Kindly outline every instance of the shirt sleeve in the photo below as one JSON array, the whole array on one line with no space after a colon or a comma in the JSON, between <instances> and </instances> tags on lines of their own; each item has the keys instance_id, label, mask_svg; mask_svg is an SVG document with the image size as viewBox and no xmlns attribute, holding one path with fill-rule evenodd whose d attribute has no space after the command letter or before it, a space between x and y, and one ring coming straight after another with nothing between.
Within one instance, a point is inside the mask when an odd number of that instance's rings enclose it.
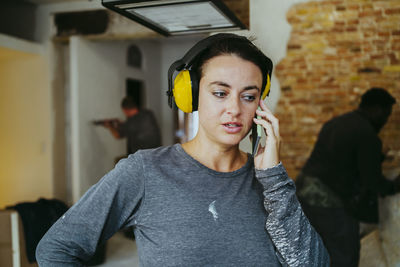
<instances>
[{"instance_id":1,"label":"shirt sleeve","mask_svg":"<svg viewBox=\"0 0 400 267\"><path fill-rule=\"evenodd\" d=\"M283 266L329 266L329 255L320 237L310 224L303 212L295 194L295 184L288 176L286 171L281 163L273 168L262 170L256 169L256 177L263 187L264 206L269 215L266 222L266 229L272 240L277 250L277 256Z\"/></svg>"},{"instance_id":2,"label":"shirt sleeve","mask_svg":"<svg viewBox=\"0 0 400 267\"><path fill-rule=\"evenodd\" d=\"M90 259L95 252L99 244L103 243L121 228L132 225L142 198L144 194L144 181L141 160L137 153L120 161L113 170L108 173L96 184L90 188L78 202L74 205L51 227L38 244L36 251L36 256L39 266L83 266L84 262Z\"/></svg>"},{"instance_id":3,"label":"shirt sleeve","mask_svg":"<svg viewBox=\"0 0 400 267\"><path fill-rule=\"evenodd\" d=\"M382 173L382 144L379 138L375 135L365 132L358 137L359 144L358 142L357 146L357 165L360 178L360 182L363 190L374 192L383 196L395 194L396 192L394 183L385 179Z\"/></svg>"}]
</instances>

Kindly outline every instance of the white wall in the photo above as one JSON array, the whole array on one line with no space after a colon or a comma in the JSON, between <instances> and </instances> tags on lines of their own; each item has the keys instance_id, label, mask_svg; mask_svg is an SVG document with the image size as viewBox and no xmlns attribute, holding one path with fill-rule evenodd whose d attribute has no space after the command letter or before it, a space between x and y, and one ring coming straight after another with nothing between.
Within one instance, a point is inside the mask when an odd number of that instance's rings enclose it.
<instances>
[{"instance_id":1,"label":"white wall","mask_svg":"<svg viewBox=\"0 0 400 267\"><path fill-rule=\"evenodd\" d=\"M72 173L73 202L77 200L89 187L95 183L107 172L113 168L116 157L126 154L126 140L115 140L108 130L102 127L92 125L90 121L105 118L114 118L125 119L120 107L120 103L126 92L125 83L127 77L143 81L146 96L145 107L154 111L158 122L161 116L160 105L160 74L160 65L159 44L155 41L139 41L135 42L119 41L90 41L80 37L72 37L70 43L70 74L71 86L70 103L71 117ZM127 66L126 60L128 47L133 43L139 47L143 55L143 69L138 69Z\"/></svg>"},{"instance_id":2,"label":"white wall","mask_svg":"<svg viewBox=\"0 0 400 267\"><path fill-rule=\"evenodd\" d=\"M118 76L115 72L117 69L112 68L110 63L106 61L105 56L96 49L96 44L78 37L73 37L70 41L70 84L71 135L72 159L71 157L73 201L75 202L84 192L110 169L111 169L114 158L122 152L124 147L123 143L112 145L112 137L104 130L91 124L92 120L101 118L116 117L121 115L118 111L117 101L122 97L123 93L122 88L118 86Z\"/></svg>"}]
</instances>

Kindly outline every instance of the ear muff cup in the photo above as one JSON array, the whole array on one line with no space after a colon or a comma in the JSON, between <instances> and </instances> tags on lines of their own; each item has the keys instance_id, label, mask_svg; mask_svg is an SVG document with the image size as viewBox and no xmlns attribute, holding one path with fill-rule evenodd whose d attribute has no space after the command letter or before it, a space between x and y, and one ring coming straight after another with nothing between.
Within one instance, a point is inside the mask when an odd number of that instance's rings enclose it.
<instances>
[{"instance_id":1,"label":"ear muff cup","mask_svg":"<svg viewBox=\"0 0 400 267\"><path fill-rule=\"evenodd\" d=\"M199 86L197 76L192 71L188 70L181 70L175 78L174 82L173 93L174 99L176 104L179 109L186 113L190 113L197 110L198 106L198 88Z\"/></svg>"},{"instance_id":2,"label":"ear muff cup","mask_svg":"<svg viewBox=\"0 0 400 267\"><path fill-rule=\"evenodd\" d=\"M263 92L261 96L262 101L263 100L269 95L271 84L270 80L270 76L271 75L267 74L267 78L266 85Z\"/></svg>"}]
</instances>

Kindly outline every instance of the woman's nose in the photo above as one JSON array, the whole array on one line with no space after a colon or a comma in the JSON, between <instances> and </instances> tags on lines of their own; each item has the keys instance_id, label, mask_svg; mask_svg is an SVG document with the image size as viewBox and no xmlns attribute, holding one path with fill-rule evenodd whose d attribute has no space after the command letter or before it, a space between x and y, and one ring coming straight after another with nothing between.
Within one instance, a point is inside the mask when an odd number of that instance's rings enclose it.
<instances>
[{"instance_id":1,"label":"woman's nose","mask_svg":"<svg viewBox=\"0 0 400 267\"><path fill-rule=\"evenodd\" d=\"M228 99L226 109L227 113L231 115L236 115L240 113L240 100L238 96L235 96L231 95Z\"/></svg>"}]
</instances>

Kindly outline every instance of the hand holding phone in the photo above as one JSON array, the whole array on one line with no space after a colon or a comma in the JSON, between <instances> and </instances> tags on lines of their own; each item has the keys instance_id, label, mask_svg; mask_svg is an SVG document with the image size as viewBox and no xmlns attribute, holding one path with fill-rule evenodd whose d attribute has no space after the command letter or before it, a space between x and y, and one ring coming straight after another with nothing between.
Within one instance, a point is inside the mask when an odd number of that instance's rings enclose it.
<instances>
[{"instance_id":1,"label":"hand holding phone","mask_svg":"<svg viewBox=\"0 0 400 267\"><path fill-rule=\"evenodd\" d=\"M256 112L257 118L252 119L256 125L254 129L253 125L253 154L255 167L258 169L265 169L273 167L277 165L280 161L280 157L279 153L281 140L279 132L279 121L272 113L268 108L264 102L265 101L260 100L260 108ZM264 129L266 136L265 146L261 146L260 142L261 134L261 128L265 128ZM258 132L258 126L260 129Z\"/></svg>"}]
</instances>

